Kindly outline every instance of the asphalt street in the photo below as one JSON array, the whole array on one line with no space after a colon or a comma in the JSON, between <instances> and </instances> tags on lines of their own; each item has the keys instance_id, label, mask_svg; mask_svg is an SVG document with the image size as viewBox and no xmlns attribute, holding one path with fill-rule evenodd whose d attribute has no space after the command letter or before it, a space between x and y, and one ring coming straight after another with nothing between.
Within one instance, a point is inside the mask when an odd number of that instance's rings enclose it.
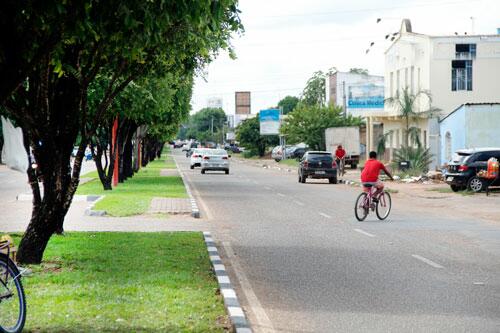
<instances>
[{"instance_id":1,"label":"asphalt street","mask_svg":"<svg viewBox=\"0 0 500 333\"><path fill-rule=\"evenodd\" d=\"M416 201L393 194L393 210L388 220L380 223L372 213L364 222L356 222L353 211L354 203L360 189L343 185L333 185L321 180L299 185L295 174L251 166L241 162L232 161L230 174L216 173L201 174L199 168L190 171L188 159L176 152L176 160L187 177L202 211L202 217L210 221L215 240L223 250L224 260L255 332L500 332L500 224L465 218L420 205Z\"/></svg>"}]
</instances>

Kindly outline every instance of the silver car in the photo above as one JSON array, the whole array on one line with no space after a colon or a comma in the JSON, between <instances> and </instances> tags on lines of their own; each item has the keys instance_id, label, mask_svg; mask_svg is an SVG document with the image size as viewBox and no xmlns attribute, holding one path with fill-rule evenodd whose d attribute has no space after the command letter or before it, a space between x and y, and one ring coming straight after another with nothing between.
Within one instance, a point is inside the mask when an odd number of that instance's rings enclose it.
<instances>
[{"instance_id":1,"label":"silver car","mask_svg":"<svg viewBox=\"0 0 500 333\"><path fill-rule=\"evenodd\" d=\"M227 152L223 149L207 149L203 152L203 156L201 162L201 173L204 175L206 171L223 171L227 174L229 174L229 156Z\"/></svg>"},{"instance_id":2,"label":"silver car","mask_svg":"<svg viewBox=\"0 0 500 333\"><path fill-rule=\"evenodd\" d=\"M209 149L199 148L194 148L192 154L190 157L190 169L194 169L196 167L201 166L201 164L204 152Z\"/></svg>"}]
</instances>

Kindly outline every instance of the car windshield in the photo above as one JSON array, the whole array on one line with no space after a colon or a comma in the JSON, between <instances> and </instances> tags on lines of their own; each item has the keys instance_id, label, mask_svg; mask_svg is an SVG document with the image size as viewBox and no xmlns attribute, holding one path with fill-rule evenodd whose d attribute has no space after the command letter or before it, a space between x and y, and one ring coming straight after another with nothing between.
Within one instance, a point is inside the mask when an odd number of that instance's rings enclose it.
<instances>
[{"instance_id":1,"label":"car windshield","mask_svg":"<svg viewBox=\"0 0 500 333\"><path fill-rule=\"evenodd\" d=\"M209 152L206 154L220 156L227 155L227 152L225 150L221 149L214 149Z\"/></svg>"},{"instance_id":2,"label":"car windshield","mask_svg":"<svg viewBox=\"0 0 500 333\"><path fill-rule=\"evenodd\" d=\"M332 156L329 154L309 154L307 158L309 161L313 161L317 162L322 161L330 161L332 160Z\"/></svg>"},{"instance_id":3,"label":"car windshield","mask_svg":"<svg viewBox=\"0 0 500 333\"><path fill-rule=\"evenodd\" d=\"M452 158L452 162L455 163L465 163L467 160L471 155L472 154L468 153L457 152L453 154Z\"/></svg>"}]
</instances>

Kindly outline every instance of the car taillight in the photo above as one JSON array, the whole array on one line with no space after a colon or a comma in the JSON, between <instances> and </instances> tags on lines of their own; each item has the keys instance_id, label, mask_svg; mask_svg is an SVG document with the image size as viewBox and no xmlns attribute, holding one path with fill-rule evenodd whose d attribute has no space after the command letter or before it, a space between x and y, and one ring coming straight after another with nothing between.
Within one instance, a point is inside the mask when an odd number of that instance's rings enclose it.
<instances>
[{"instance_id":1,"label":"car taillight","mask_svg":"<svg viewBox=\"0 0 500 333\"><path fill-rule=\"evenodd\" d=\"M308 160L304 161L303 166L305 167L303 168L308 168L308 161L306 161Z\"/></svg>"},{"instance_id":2,"label":"car taillight","mask_svg":"<svg viewBox=\"0 0 500 333\"><path fill-rule=\"evenodd\" d=\"M335 160L332 162L332 168L336 169L337 168L337 164Z\"/></svg>"},{"instance_id":3,"label":"car taillight","mask_svg":"<svg viewBox=\"0 0 500 333\"><path fill-rule=\"evenodd\" d=\"M466 165L461 165L458 167L458 171L460 172L464 172L468 170L468 166Z\"/></svg>"},{"instance_id":4,"label":"car taillight","mask_svg":"<svg viewBox=\"0 0 500 333\"><path fill-rule=\"evenodd\" d=\"M201 157L198 155L194 154L193 157L196 158Z\"/></svg>"},{"instance_id":5,"label":"car taillight","mask_svg":"<svg viewBox=\"0 0 500 333\"><path fill-rule=\"evenodd\" d=\"M223 160L227 160L229 158L227 156L223 156L222 158Z\"/></svg>"},{"instance_id":6,"label":"car taillight","mask_svg":"<svg viewBox=\"0 0 500 333\"><path fill-rule=\"evenodd\" d=\"M203 158L204 160L208 160L211 159L207 156L204 156Z\"/></svg>"}]
</instances>

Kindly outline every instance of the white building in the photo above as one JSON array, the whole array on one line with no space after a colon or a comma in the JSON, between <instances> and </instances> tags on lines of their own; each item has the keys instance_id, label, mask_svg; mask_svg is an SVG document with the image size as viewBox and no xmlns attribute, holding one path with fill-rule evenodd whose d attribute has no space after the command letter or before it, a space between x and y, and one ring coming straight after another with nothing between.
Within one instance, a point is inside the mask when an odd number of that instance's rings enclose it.
<instances>
[{"instance_id":1,"label":"white building","mask_svg":"<svg viewBox=\"0 0 500 333\"><path fill-rule=\"evenodd\" d=\"M403 20L400 32L395 40L385 53L385 98L396 97L406 86L412 94L422 90L428 91L432 97L432 105L424 95L418 100L417 108L419 112L427 111L431 105L442 110L435 117L443 118L464 103L500 102L498 83L500 76L500 35L468 35L434 36L425 35L412 32L410 20ZM367 133L368 151L376 147L377 139L373 134L374 124L381 124L384 133L390 132L387 148L399 148L403 140L403 128L401 118L398 117L398 110L392 105L385 103L384 110L367 119ZM438 119L431 119L424 113L415 125L421 130L421 142L439 159L439 128L436 124Z\"/></svg>"},{"instance_id":2,"label":"white building","mask_svg":"<svg viewBox=\"0 0 500 333\"><path fill-rule=\"evenodd\" d=\"M384 105L384 76L379 76L346 72L336 72L331 74L326 82L326 95L327 103L346 108L348 114L355 116L365 116L369 115L375 111L383 111Z\"/></svg>"}]
</instances>

